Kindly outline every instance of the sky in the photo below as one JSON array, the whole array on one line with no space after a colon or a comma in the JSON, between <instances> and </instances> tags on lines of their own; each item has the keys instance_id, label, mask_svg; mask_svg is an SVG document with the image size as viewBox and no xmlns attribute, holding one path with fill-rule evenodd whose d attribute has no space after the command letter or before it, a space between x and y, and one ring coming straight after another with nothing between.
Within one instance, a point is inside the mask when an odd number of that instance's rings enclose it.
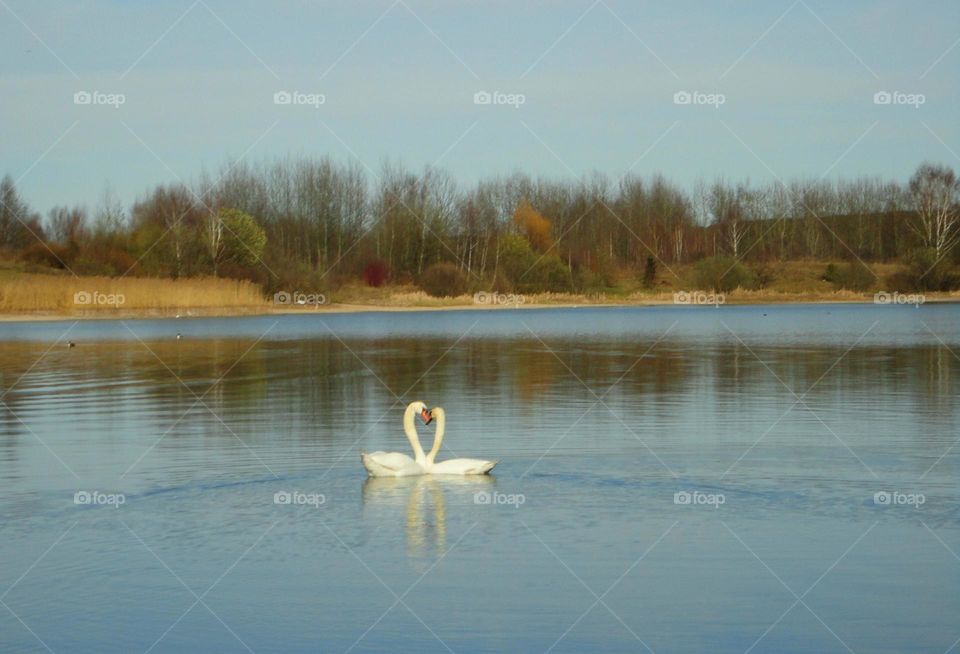
<instances>
[{"instance_id":1,"label":"sky","mask_svg":"<svg viewBox=\"0 0 960 654\"><path fill-rule=\"evenodd\" d=\"M29 205L42 212L63 204L95 207L107 186L127 205L159 183L190 182L205 171L215 180L230 160L260 161L288 155L325 155L364 166L373 181L384 160L400 161L415 171L436 164L464 183L517 171L552 179L661 174L685 188L719 176L755 181L875 176L905 181L922 160L958 166L960 143L956 107L960 105L960 2L828 2L819 0L631 2L596 0L522 2L411 0L305 1L189 0L165 2L86 0L40 3L27 0L0 0L0 174L11 174Z\"/></svg>"}]
</instances>

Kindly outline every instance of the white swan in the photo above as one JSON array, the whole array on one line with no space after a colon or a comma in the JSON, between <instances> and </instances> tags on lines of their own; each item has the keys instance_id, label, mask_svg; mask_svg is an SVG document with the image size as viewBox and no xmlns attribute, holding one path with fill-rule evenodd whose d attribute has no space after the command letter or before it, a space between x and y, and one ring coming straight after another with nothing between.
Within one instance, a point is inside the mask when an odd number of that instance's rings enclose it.
<instances>
[{"instance_id":1,"label":"white swan","mask_svg":"<svg viewBox=\"0 0 960 654\"><path fill-rule=\"evenodd\" d=\"M371 453L361 452L361 460L365 468L372 477L399 477L419 475L425 474L427 461L417 435L414 423L414 416L419 413L422 420L427 424L432 420L426 405L420 401L416 401L409 404L405 411L403 421L403 429L412 447L415 458L398 452L388 452L378 451Z\"/></svg>"},{"instance_id":2,"label":"white swan","mask_svg":"<svg viewBox=\"0 0 960 654\"><path fill-rule=\"evenodd\" d=\"M430 452L426 457L424 467L429 474L467 475L477 475L488 474L498 462L494 461L468 458L459 458L435 463L434 460L440 449L445 431L445 411L440 407L435 407L427 413L430 419L425 421L428 425L431 419L437 419L436 433L433 446Z\"/></svg>"}]
</instances>

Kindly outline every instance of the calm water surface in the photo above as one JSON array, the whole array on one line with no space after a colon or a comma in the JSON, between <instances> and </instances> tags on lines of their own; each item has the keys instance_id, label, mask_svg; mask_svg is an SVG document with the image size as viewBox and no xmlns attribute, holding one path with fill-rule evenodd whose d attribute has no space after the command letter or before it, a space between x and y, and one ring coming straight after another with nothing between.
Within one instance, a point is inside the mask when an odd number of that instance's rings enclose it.
<instances>
[{"instance_id":1,"label":"calm water surface","mask_svg":"<svg viewBox=\"0 0 960 654\"><path fill-rule=\"evenodd\" d=\"M0 652L385 652L389 651L576 652L943 652L960 647L960 399L960 305L593 309L331 315L213 319L6 323L0 329ZM449 423L442 457L469 456L501 460L490 478L367 480L358 450L408 450L400 425L404 404L415 399L446 407ZM434 427L419 427L423 440L431 441Z\"/></svg>"}]
</instances>

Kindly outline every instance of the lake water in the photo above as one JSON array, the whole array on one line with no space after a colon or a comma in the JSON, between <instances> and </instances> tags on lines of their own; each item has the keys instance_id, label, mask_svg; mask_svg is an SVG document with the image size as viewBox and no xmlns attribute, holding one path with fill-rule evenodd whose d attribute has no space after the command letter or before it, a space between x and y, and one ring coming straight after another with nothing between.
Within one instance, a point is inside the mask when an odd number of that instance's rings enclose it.
<instances>
[{"instance_id":1,"label":"lake water","mask_svg":"<svg viewBox=\"0 0 960 654\"><path fill-rule=\"evenodd\" d=\"M5 652L585 652L945 652L960 649L960 387L960 305L896 306L742 306L426 312L207 319L7 323L0 328L0 649ZM366 479L359 450L409 450L400 426L404 404L417 398L446 408L449 424L442 458L461 456L499 459L491 478ZM431 441L433 428L417 424L423 440Z\"/></svg>"}]
</instances>

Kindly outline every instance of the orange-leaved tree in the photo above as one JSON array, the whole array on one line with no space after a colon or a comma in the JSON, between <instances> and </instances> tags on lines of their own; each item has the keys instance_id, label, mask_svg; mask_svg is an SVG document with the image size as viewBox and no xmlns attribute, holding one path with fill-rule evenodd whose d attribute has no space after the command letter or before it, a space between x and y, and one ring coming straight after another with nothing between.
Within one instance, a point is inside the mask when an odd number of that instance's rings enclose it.
<instances>
[{"instance_id":1,"label":"orange-leaved tree","mask_svg":"<svg viewBox=\"0 0 960 654\"><path fill-rule=\"evenodd\" d=\"M513 218L514 223L530 244L537 251L543 253L549 250L553 244L551 232L552 228L551 222L532 207L526 200L522 200L516 209Z\"/></svg>"}]
</instances>

